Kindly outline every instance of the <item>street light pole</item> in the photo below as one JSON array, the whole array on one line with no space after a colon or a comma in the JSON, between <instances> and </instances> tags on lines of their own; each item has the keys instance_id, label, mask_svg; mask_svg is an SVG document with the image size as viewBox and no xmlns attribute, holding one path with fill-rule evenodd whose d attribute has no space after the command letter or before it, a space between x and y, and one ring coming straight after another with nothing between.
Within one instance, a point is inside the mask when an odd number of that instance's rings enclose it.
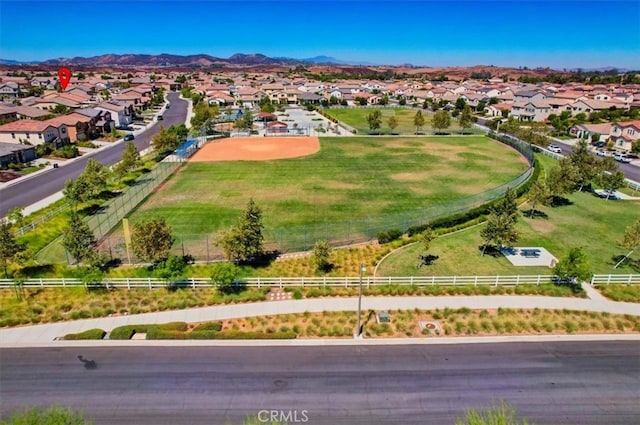
<instances>
[{"instance_id":1,"label":"street light pole","mask_svg":"<svg viewBox=\"0 0 640 425\"><path fill-rule=\"evenodd\" d=\"M359 293L358 302L357 323L357 327L355 337L360 339L361 335L361 312L362 290L362 286L363 274L366 269L363 263L360 264L359 275Z\"/></svg>"}]
</instances>

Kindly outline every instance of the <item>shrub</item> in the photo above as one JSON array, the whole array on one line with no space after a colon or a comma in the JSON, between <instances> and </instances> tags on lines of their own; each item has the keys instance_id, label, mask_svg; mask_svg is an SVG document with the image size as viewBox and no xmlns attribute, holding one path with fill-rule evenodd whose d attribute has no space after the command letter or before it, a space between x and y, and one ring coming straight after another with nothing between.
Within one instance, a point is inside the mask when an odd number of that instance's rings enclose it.
<instances>
[{"instance_id":1,"label":"shrub","mask_svg":"<svg viewBox=\"0 0 640 425\"><path fill-rule=\"evenodd\" d=\"M296 335L293 331L285 332L275 332L270 334L258 332L227 331L222 331L215 334L215 339L295 339Z\"/></svg>"},{"instance_id":2,"label":"shrub","mask_svg":"<svg viewBox=\"0 0 640 425\"><path fill-rule=\"evenodd\" d=\"M103 339L106 333L104 330L95 328L97 329L92 329L78 333L74 333L65 335L64 338L66 340L99 340Z\"/></svg>"},{"instance_id":3,"label":"shrub","mask_svg":"<svg viewBox=\"0 0 640 425\"><path fill-rule=\"evenodd\" d=\"M193 332L206 331L213 331L217 332L222 330L222 323L220 322L206 322L198 325L193 329Z\"/></svg>"},{"instance_id":4,"label":"shrub","mask_svg":"<svg viewBox=\"0 0 640 425\"><path fill-rule=\"evenodd\" d=\"M175 331L184 332L188 329L188 325L184 322L172 322L164 324L128 325L118 327L113 329L110 335L110 339L121 340L131 339L134 333L149 333L150 330L156 328L165 331Z\"/></svg>"},{"instance_id":5,"label":"shrub","mask_svg":"<svg viewBox=\"0 0 640 425\"><path fill-rule=\"evenodd\" d=\"M169 339L186 339L186 333L184 332L173 330L167 330L156 327L150 327L146 333L146 339L150 340Z\"/></svg>"},{"instance_id":6,"label":"shrub","mask_svg":"<svg viewBox=\"0 0 640 425\"><path fill-rule=\"evenodd\" d=\"M296 289L293 291L292 298L298 300L302 299L302 291L301 293L300 289Z\"/></svg>"},{"instance_id":7,"label":"shrub","mask_svg":"<svg viewBox=\"0 0 640 425\"><path fill-rule=\"evenodd\" d=\"M377 237L379 243L382 244L388 243L398 239L402 236L402 231L398 229L391 229L391 230L380 232Z\"/></svg>"}]
</instances>

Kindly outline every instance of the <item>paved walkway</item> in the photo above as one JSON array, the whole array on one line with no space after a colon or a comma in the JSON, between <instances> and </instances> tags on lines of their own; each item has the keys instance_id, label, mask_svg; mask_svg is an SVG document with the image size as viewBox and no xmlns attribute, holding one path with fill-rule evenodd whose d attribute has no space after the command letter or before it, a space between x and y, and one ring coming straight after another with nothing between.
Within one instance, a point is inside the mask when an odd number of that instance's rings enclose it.
<instances>
[{"instance_id":1,"label":"paved walkway","mask_svg":"<svg viewBox=\"0 0 640 425\"><path fill-rule=\"evenodd\" d=\"M199 308L82 320L21 327L0 330L0 346L17 346L52 342L57 337L70 333L76 333L95 328L99 328L109 332L116 327L129 324L142 324L163 323L175 321L198 322L256 316L331 311L357 311L358 297L351 298L316 298L301 300L270 301L253 303L215 306ZM451 296L429 297L363 297L362 302L362 310L396 310L421 309L428 310L450 308L495 309L499 307L518 309L565 309L626 314L640 316L640 304L615 302L606 299L599 294L594 293L592 288L587 288L589 293L593 298L585 299L536 296Z\"/></svg>"}]
</instances>

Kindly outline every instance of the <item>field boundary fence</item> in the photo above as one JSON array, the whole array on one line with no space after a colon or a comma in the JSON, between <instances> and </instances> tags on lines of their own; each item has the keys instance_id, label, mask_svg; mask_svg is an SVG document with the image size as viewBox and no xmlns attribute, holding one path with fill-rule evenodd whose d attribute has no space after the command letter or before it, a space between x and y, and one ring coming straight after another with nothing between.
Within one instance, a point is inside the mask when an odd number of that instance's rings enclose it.
<instances>
[{"instance_id":1,"label":"field boundary fence","mask_svg":"<svg viewBox=\"0 0 640 425\"><path fill-rule=\"evenodd\" d=\"M362 276L362 287L371 287L396 285L424 287L429 286L503 286L536 285L552 283L553 275L496 275L494 276L420 276L384 277ZM128 289L141 288L153 289L158 288L167 288L169 281L158 278L106 278L99 282L88 283L76 278L33 278L23 282L19 285L24 288L66 288L103 286L107 288L124 288ZM339 277L260 277L240 279L236 282L248 287L261 288L314 287L341 287L345 288L356 287L360 286L360 278L356 276ZM196 278L192 277L173 280L169 282L174 286L189 288L212 288L212 281L208 278ZM16 282L11 279L0 279L0 289L16 288Z\"/></svg>"}]
</instances>

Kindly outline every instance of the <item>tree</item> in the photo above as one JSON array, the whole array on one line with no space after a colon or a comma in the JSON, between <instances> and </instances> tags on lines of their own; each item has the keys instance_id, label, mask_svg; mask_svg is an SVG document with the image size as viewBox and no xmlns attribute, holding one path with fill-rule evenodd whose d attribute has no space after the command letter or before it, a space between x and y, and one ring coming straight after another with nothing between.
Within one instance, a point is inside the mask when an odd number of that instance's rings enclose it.
<instances>
[{"instance_id":1,"label":"tree","mask_svg":"<svg viewBox=\"0 0 640 425\"><path fill-rule=\"evenodd\" d=\"M529 191L528 197L529 203L531 206L531 211L530 218L533 218L538 206L546 206L550 205L551 199L551 195L545 181L539 178L533 185Z\"/></svg>"},{"instance_id":2,"label":"tree","mask_svg":"<svg viewBox=\"0 0 640 425\"><path fill-rule=\"evenodd\" d=\"M262 212L252 199L250 199L239 222L228 231L223 234L218 243L223 248L228 259L234 263L249 262L261 257L264 253L263 243L264 237L262 232L264 227L262 223Z\"/></svg>"},{"instance_id":3,"label":"tree","mask_svg":"<svg viewBox=\"0 0 640 425\"><path fill-rule=\"evenodd\" d=\"M82 414L59 406L54 406L44 410L38 407L15 413L9 418L7 422L1 422L5 425L68 425L91 425L92 423L84 418Z\"/></svg>"},{"instance_id":4,"label":"tree","mask_svg":"<svg viewBox=\"0 0 640 425\"><path fill-rule=\"evenodd\" d=\"M77 178L76 180L66 180L65 186L63 190L63 194L67 199L70 202L72 210L75 211L80 203L87 201L90 197L89 190L87 184L85 180L81 178Z\"/></svg>"},{"instance_id":5,"label":"tree","mask_svg":"<svg viewBox=\"0 0 640 425\"><path fill-rule=\"evenodd\" d=\"M392 133L398 125L398 121L394 114L388 119L388 126L390 129Z\"/></svg>"},{"instance_id":6,"label":"tree","mask_svg":"<svg viewBox=\"0 0 640 425\"><path fill-rule=\"evenodd\" d=\"M317 270L322 272L326 272L330 270L332 265L330 260L331 254L331 248L328 242L324 240L316 242L313 249L312 258Z\"/></svg>"},{"instance_id":7,"label":"tree","mask_svg":"<svg viewBox=\"0 0 640 425\"><path fill-rule=\"evenodd\" d=\"M591 273L586 255L580 247L574 247L569 250L566 258L562 260L554 267L553 271L555 275L561 283L577 284L580 281L586 281L591 277Z\"/></svg>"},{"instance_id":8,"label":"tree","mask_svg":"<svg viewBox=\"0 0 640 425\"><path fill-rule=\"evenodd\" d=\"M11 223L12 223L17 226L15 227L21 228L24 223L24 219L23 208L19 207L16 207L12 209L7 213L7 217Z\"/></svg>"},{"instance_id":9,"label":"tree","mask_svg":"<svg viewBox=\"0 0 640 425\"><path fill-rule=\"evenodd\" d=\"M172 228L166 221L164 217L154 217L134 224L132 232L132 239L131 243L134 254L143 261L154 262L158 262L168 258L170 250L175 240L172 234Z\"/></svg>"},{"instance_id":10,"label":"tree","mask_svg":"<svg viewBox=\"0 0 640 425\"><path fill-rule=\"evenodd\" d=\"M446 129L450 127L451 123L451 117L448 111L444 110L435 112L433 119L432 126L436 129L441 131Z\"/></svg>"},{"instance_id":11,"label":"tree","mask_svg":"<svg viewBox=\"0 0 640 425\"><path fill-rule=\"evenodd\" d=\"M69 219L68 225L63 232L63 245L70 255L75 259L78 264L87 262L91 263L97 259L97 241L93 233L86 222L83 221L76 213L72 213Z\"/></svg>"},{"instance_id":12,"label":"tree","mask_svg":"<svg viewBox=\"0 0 640 425\"><path fill-rule=\"evenodd\" d=\"M161 261L154 267L154 274L159 278L164 279L169 287L171 283L184 279L184 271L187 265L185 258L171 255L165 260Z\"/></svg>"},{"instance_id":13,"label":"tree","mask_svg":"<svg viewBox=\"0 0 640 425\"><path fill-rule=\"evenodd\" d=\"M547 186L552 197L559 197L574 192L576 188L578 180L580 180L579 170L573 163L570 158L566 157L560 160L557 167L552 169L547 177Z\"/></svg>"},{"instance_id":14,"label":"tree","mask_svg":"<svg viewBox=\"0 0 640 425\"><path fill-rule=\"evenodd\" d=\"M572 154L568 157L572 163L576 167L577 177L576 183L578 186L578 190L582 191L583 187L591 183L601 172L602 165L600 161L590 152L586 141L580 140L574 148Z\"/></svg>"},{"instance_id":15,"label":"tree","mask_svg":"<svg viewBox=\"0 0 640 425\"><path fill-rule=\"evenodd\" d=\"M487 224L481 232L481 237L485 242L483 246L482 254L483 256L488 245L493 245L500 248L506 245L510 245L516 242L518 238L518 234L515 227L515 222L513 221L513 217L506 214L500 214L494 210L490 212L487 220Z\"/></svg>"},{"instance_id":16,"label":"tree","mask_svg":"<svg viewBox=\"0 0 640 425\"><path fill-rule=\"evenodd\" d=\"M625 185L625 176L622 171L616 170L618 171L611 171L602 173L601 178L601 184L607 195L606 199L608 200L613 192Z\"/></svg>"},{"instance_id":17,"label":"tree","mask_svg":"<svg viewBox=\"0 0 640 425\"><path fill-rule=\"evenodd\" d=\"M508 188L505 193L503 198L498 202L494 208L497 214L504 214L508 216L512 217L513 221L517 222L518 211L517 198L517 191L513 188Z\"/></svg>"},{"instance_id":18,"label":"tree","mask_svg":"<svg viewBox=\"0 0 640 425\"><path fill-rule=\"evenodd\" d=\"M464 133L464 129L469 128L472 122L473 122L473 118L471 114L471 110L469 106L465 104L458 119L458 122Z\"/></svg>"},{"instance_id":19,"label":"tree","mask_svg":"<svg viewBox=\"0 0 640 425\"><path fill-rule=\"evenodd\" d=\"M205 102L201 102L193 108L193 115L190 121L192 127L199 128L208 121L216 117L217 115L217 106L214 111L214 109Z\"/></svg>"},{"instance_id":20,"label":"tree","mask_svg":"<svg viewBox=\"0 0 640 425\"><path fill-rule=\"evenodd\" d=\"M413 120L414 125L416 128L416 133L419 133L424 125L425 125L425 119L422 113L422 111L418 110L414 116L414 122Z\"/></svg>"},{"instance_id":21,"label":"tree","mask_svg":"<svg viewBox=\"0 0 640 425\"><path fill-rule=\"evenodd\" d=\"M261 112L266 112L271 113L275 112L275 108L272 102L270 97L267 95L263 95L265 96L262 96L259 103Z\"/></svg>"},{"instance_id":22,"label":"tree","mask_svg":"<svg viewBox=\"0 0 640 425\"><path fill-rule=\"evenodd\" d=\"M92 199L98 196L107 189L108 169L102 164L91 157L87 162L84 170L77 179L83 180L89 195Z\"/></svg>"},{"instance_id":23,"label":"tree","mask_svg":"<svg viewBox=\"0 0 640 425\"><path fill-rule=\"evenodd\" d=\"M132 170L139 166L140 162L140 155L134 143L129 140L126 144L121 161L115 166L114 170L116 174L120 177L122 177Z\"/></svg>"},{"instance_id":24,"label":"tree","mask_svg":"<svg viewBox=\"0 0 640 425\"><path fill-rule=\"evenodd\" d=\"M477 107L476 106L476 111L481 113L484 112L486 106L486 102L484 101L479 101Z\"/></svg>"},{"instance_id":25,"label":"tree","mask_svg":"<svg viewBox=\"0 0 640 425\"><path fill-rule=\"evenodd\" d=\"M367 116L367 120L369 127L370 131L373 132L377 130L381 127L382 120L381 116L381 112L378 110L376 110L372 112Z\"/></svg>"},{"instance_id":26,"label":"tree","mask_svg":"<svg viewBox=\"0 0 640 425\"><path fill-rule=\"evenodd\" d=\"M459 111L465 110L463 109L468 106L464 98L462 97L460 97L456 100L455 105L455 109Z\"/></svg>"},{"instance_id":27,"label":"tree","mask_svg":"<svg viewBox=\"0 0 640 425\"><path fill-rule=\"evenodd\" d=\"M625 249L630 250L614 267L614 269L624 262L640 245L640 220L638 220L631 225L627 227L621 244Z\"/></svg>"},{"instance_id":28,"label":"tree","mask_svg":"<svg viewBox=\"0 0 640 425\"><path fill-rule=\"evenodd\" d=\"M226 288L230 287L236 283L241 273L241 269L234 264L230 263L217 263L213 265L211 275L211 281L213 285L217 285L221 292L226 292Z\"/></svg>"},{"instance_id":29,"label":"tree","mask_svg":"<svg viewBox=\"0 0 640 425\"><path fill-rule=\"evenodd\" d=\"M8 264L16 259L26 248L23 244L18 243L11 229L11 223L0 223L0 263L3 267L5 278L8 278Z\"/></svg>"},{"instance_id":30,"label":"tree","mask_svg":"<svg viewBox=\"0 0 640 425\"><path fill-rule=\"evenodd\" d=\"M155 151L162 153L167 152L173 150L179 146L177 136L178 135L170 133L161 125L160 127L160 131L152 137L152 144Z\"/></svg>"}]
</instances>

